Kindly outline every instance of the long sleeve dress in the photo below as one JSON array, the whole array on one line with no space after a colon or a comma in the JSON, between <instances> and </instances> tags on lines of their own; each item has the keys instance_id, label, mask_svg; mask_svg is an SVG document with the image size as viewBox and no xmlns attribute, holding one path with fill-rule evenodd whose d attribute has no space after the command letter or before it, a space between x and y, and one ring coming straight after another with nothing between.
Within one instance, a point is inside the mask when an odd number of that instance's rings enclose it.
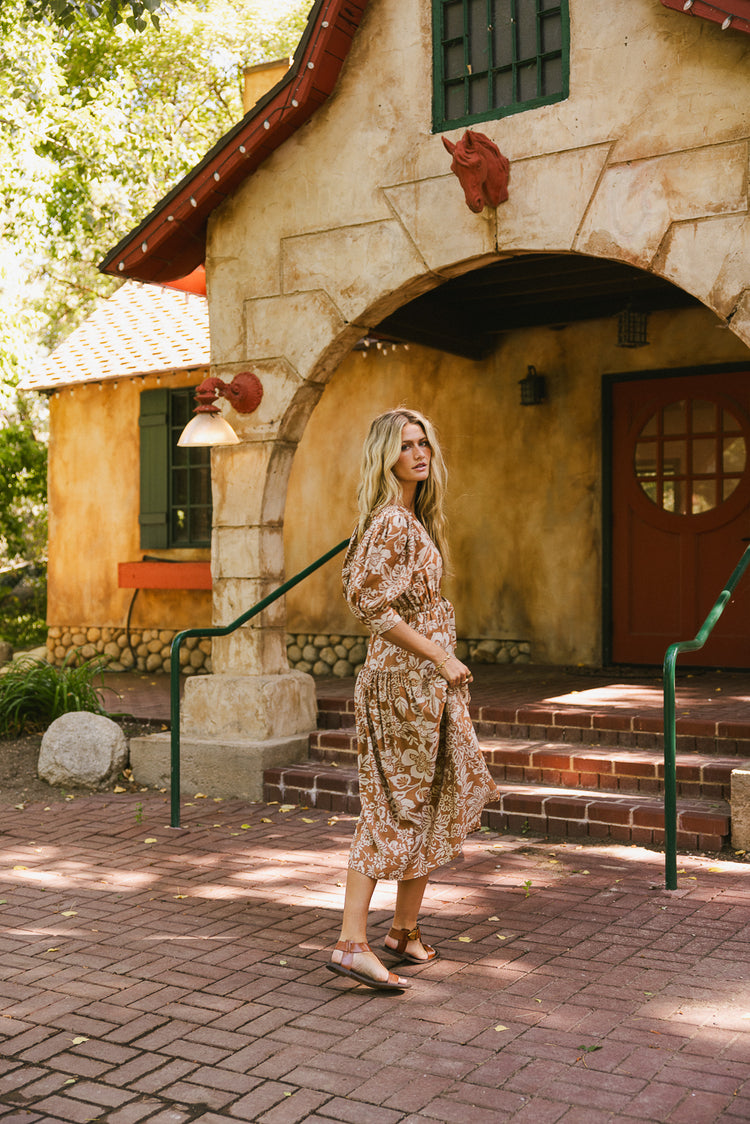
<instances>
[{"instance_id":1,"label":"long sleeve dress","mask_svg":"<svg viewBox=\"0 0 750 1124\"><path fill-rule=\"evenodd\" d=\"M375 514L361 539L352 538L343 565L344 595L353 613L371 632L366 660L356 682L355 701L361 810L352 845L349 866L373 878L403 880L422 876L460 854L465 836L478 828L483 806L500 797L483 759L469 713L468 688L451 688L430 662L389 643L382 635L402 620L452 654L456 642L454 614L451 604L441 595L442 558L421 522L403 507L387 506Z\"/></svg>"}]
</instances>

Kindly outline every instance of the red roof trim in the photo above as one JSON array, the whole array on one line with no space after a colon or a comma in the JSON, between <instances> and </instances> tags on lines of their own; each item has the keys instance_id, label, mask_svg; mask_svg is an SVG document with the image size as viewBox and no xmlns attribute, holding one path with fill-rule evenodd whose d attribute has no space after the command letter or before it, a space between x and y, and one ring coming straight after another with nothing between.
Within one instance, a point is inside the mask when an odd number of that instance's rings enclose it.
<instances>
[{"instance_id":1,"label":"red roof trim","mask_svg":"<svg viewBox=\"0 0 750 1124\"><path fill-rule=\"evenodd\" d=\"M692 16L707 19L720 25L724 25L729 20L725 30L730 29L750 33L750 0L719 0L715 3L708 0L661 0L662 5L670 9L679 11Z\"/></svg>"},{"instance_id":2,"label":"red roof trim","mask_svg":"<svg viewBox=\"0 0 750 1124\"><path fill-rule=\"evenodd\" d=\"M216 144L202 161L158 203L155 209L108 254L99 267L103 272L151 283L176 282L204 263L207 220L212 211L241 185L275 149L298 130L331 95L367 5L367 0L316 0L289 72L245 117Z\"/></svg>"}]
</instances>

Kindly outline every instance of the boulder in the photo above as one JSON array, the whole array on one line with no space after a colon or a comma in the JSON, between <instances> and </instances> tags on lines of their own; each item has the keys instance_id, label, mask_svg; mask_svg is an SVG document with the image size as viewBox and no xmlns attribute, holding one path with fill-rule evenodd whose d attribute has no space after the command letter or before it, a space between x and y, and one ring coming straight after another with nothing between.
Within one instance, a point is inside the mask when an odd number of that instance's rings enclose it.
<instances>
[{"instance_id":1,"label":"boulder","mask_svg":"<svg viewBox=\"0 0 750 1124\"><path fill-rule=\"evenodd\" d=\"M53 722L43 736L37 769L39 777L53 785L74 785L97 788L112 780L126 765L128 760L128 743L120 727L109 718L86 711L77 711L64 714Z\"/></svg>"}]
</instances>

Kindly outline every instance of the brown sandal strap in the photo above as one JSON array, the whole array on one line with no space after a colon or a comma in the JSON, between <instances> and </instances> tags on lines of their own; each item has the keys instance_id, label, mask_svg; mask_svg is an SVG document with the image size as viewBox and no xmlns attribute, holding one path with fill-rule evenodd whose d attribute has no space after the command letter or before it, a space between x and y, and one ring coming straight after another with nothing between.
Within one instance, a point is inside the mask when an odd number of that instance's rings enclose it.
<instances>
[{"instance_id":1,"label":"brown sandal strap","mask_svg":"<svg viewBox=\"0 0 750 1124\"><path fill-rule=\"evenodd\" d=\"M353 964L353 958L355 954L371 952L369 944L365 942L340 941L335 945L335 949L343 952L340 964L344 967L350 968Z\"/></svg>"},{"instance_id":2,"label":"brown sandal strap","mask_svg":"<svg viewBox=\"0 0 750 1124\"><path fill-rule=\"evenodd\" d=\"M397 947L393 950L400 954L404 952L409 941L421 941L421 935L419 925L412 929L399 929L392 927L388 933L388 937L397 941Z\"/></svg>"}]
</instances>

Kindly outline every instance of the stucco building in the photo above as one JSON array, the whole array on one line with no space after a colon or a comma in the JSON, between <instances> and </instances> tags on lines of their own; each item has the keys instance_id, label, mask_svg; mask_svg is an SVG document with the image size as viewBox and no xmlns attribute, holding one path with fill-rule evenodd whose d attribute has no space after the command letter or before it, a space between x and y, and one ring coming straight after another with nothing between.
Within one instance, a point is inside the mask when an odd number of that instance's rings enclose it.
<instances>
[{"instance_id":1,"label":"stucco building","mask_svg":"<svg viewBox=\"0 0 750 1124\"><path fill-rule=\"evenodd\" d=\"M461 635L482 657L566 664L658 664L669 642L693 633L742 551L750 507L750 222L748 204L750 113L750 5L606 0L317 0L291 70L109 256L102 267L117 276L175 284L205 262L213 373L225 379L251 368L265 390L257 412L243 417L224 407L242 442L212 452L213 522L211 553L214 622L223 624L350 532L361 440L374 413L403 401L430 414L442 435L451 472L450 515L456 579L449 584ZM338 638L356 633L340 595L337 563L330 564L252 626L213 643L213 675L191 679L185 699L183 737L213 753L222 743L280 755L299 752L314 718L313 682L286 661L287 634ZM468 126L488 136L510 161L509 199L476 213L468 207L441 138L457 141ZM749 666L746 593L741 594L700 659L726 667ZM531 368L544 377L546 394L537 405L522 404L520 384ZM383 337L389 345L358 348L364 337Z\"/></svg>"}]
</instances>

